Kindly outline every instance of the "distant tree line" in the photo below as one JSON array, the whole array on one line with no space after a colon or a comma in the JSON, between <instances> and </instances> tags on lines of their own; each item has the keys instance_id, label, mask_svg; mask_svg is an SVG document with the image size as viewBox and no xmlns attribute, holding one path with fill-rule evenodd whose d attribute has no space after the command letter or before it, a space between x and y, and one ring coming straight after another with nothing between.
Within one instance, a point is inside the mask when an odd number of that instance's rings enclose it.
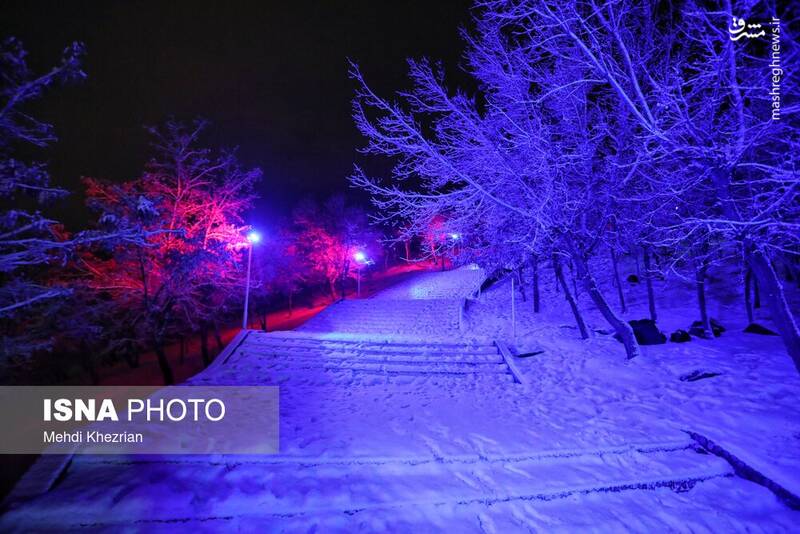
<instances>
[{"instance_id":1,"label":"distant tree line","mask_svg":"<svg viewBox=\"0 0 800 534\"><path fill-rule=\"evenodd\" d=\"M25 52L18 40L8 39L0 50L0 195L4 204L0 222L0 364L6 371L23 369L42 354L57 359L61 376L47 376L49 382L67 378L66 368L77 365L96 381L100 364L123 361L135 368L143 352L154 352L165 384L175 380L166 345L199 336L204 364L210 364L209 337L212 333L221 349L220 327L242 312L248 224L245 217L255 201L262 170L243 168L234 151L203 146L201 137L208 124L200 119L187 123L168 119L162 126L149 128L152 155L140 176L125 182L110 182L88 177L83 180L85 199L94 218L84 231L68 233L58 221L45 215L68 191L53 185L45 163L24 160L21 154L32 154L57 140L52 126L30 116L26 107L56 85L82 80L80 43L69 46L58 65L44 74L33 73L27 66ZM353 276L352 255L356 249L368 250L373 257L381 256L380 234L370 227L366 211L336 196L321 204L309 199L298 206L289 222L262 230L264 241L255 254L252 299L262 319L278 295L292 296L301 289L324 289L332 299L341 298L346 280Z\"/></svg>"}]
</instances>

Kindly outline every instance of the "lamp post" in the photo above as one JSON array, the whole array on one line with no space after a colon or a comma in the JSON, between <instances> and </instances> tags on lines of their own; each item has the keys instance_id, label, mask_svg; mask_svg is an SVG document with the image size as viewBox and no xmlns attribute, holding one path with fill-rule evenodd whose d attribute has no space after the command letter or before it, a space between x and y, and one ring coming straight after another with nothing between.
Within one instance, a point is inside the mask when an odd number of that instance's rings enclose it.
<instances>
[{"instance_id":1,"label":"lamp post","mask_svg":"<svg viewBox=\"0 0 800 534\"><path fill-rule=\"evenodd\" d=\"M247 236L247 240L249 244L248 249L248 256L247 267L246 284L244 306L242 328L247 330L248 320L249 298L250 281L253 245L259 242L261 238L260 234L252 230Z\"/></svg>"},{"instance_id":2,"label":"lamp post","mask_svg":"<svg viewBox=\"0 0 800 534\"><path fill-rule=\"evenodd\" d=\"M356 251L353 256L355 261L357 265L357 298L360 298L360 294L361 276L360 274L362 265L368 262L365 253L362 251Z\"/></svg>"},{"instance_id":3,"label":"lamp post","mask_svg":"<svg viewBox=\"0 0 800 534\"><path fill-rule=\"evenodd\" d=\"M444 239L443 237L442 246L442 250L443 250L441 258L441 270L444 271L445 269L445 255L444 251L447 246L446 239L451 240L452 244L452 251L454 255L456 252L456 247L460 238L461 237L459 233L448 233ZM453 264L451 260L451 268Z\"/></svg>"}]
</instances>

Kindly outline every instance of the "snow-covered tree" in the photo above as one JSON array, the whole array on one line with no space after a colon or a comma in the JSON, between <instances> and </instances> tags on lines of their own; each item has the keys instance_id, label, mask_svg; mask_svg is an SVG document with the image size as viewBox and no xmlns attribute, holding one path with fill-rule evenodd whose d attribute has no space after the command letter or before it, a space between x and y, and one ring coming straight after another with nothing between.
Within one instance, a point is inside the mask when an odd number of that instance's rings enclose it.
<instances>
[{"instance_id":1,"label":"snow-covered tree","mask_svg":"<svg viewBox=\"0 0 800 534\"><path fill-rule=\"evenodd\" d=\"M571 74L564 64L554 60L546 67L536 65L503 36L502 28L492 22L479 25L479 37L470 43L471 72L481 84L483 104L460 93L450 94L439 71L428 62L410 62L415 91L404 95L407 108L382 98L371 91L355 67L350 71L360 86L355 105L356 122L369 141L367 151L399 158L391 185L367 177L358 170L352 180L372 193L381 212L422 224L437 213L446 213L449 221L469 237L473 247L482 246L483 265L519 263L533 253L552 252L561 264L561 255L575 264L584 288L624 342L629 358L639 354L631 327L619 318L607 303L591 273L589 259L608 220L611 201L610 174L603 166L605 133L603 111L588 106L588 88L578 88L556 105L545 101L552 89L548 80L560 83ZM423 191L399 186L411 176L419 176ZM584 323L573 300L571 307L580 326Z\"/></svg>"},{"instance_id":2,"label":"snow-covered tree","mask_svg":"<svg viewBox=\"0 0 800 534\"><path fill-rule=\"evenodd\" d=\"M267 315L273 305L280 299L286 299L281 302L287 307L289 316L293 313L294 299L296 294L312 276L307 262L303 261L297 254L297 238L288 225L283 226L274 225L275 230L270 231L269 235L262 238L266 241L265 246L258 247L253 256L251 291L251 299L255 313L252 317L260 320L262 329L267 330Z\"/></svg>"},{"instance_id":3,"label":"snow-covered tree","mask_svg":"<svg viewBox=\"0 0 800 534\"><path fill-rule=\"evenodd\" d=\"M361 207L348 203L343 195L334 195L321 204L311 199L304 199L293 212L294 242L293 254L306 265L307 281L326 285L332 299L336 299L344 296L344 283L347 278L354 276L354 254L361 249L367 256L374 257L378 253L380 236L378 232L370 226L367 212Z\"/></svg>"},{"instance_id":4,"label":"snow-covered tree","mask_svg":"<svg viewBox=\"0 0 800 534\"><path fill-rule=\"evenodd\" d=\"M99 224L136 228L149 238L136 247L124 242L110 248L87 249L78 262L90 287L98 293L108 295L142 348L155 351L166 384L173 381L172 371L164 351L165 342L179 331L196 331L205 339L215 320L229 308L232 300L239 302L243 280L241 256L246 246L242 216L253 200L253 186L262 173L257 169L243 170L232 153L218 153L197 146L203 122L185 125L171 121L162 129L153 129L155 155L141 178L118 185L86 179L89 205L100 213Z\"/></svg>"},{"instance_id":5,"label":"snow-covered tree","mask_svg":"<svg viewBox=\"0 0 800 534\"><path fill-rule=\"evenodd\" d=\"M34 307L41 309L56 299L70 293L68 288L49 283L32 270L65 261L74 243L56 230L57 222L42 213L41 209L54 200L64 197L68 192L52 184L46 164L38 161L25 161L18 154L46 147L57 139L52 125L38 120L28 112L28 106L40 98L50 89L61 84L81 79L85 76L80 67L83 46L75 42L65 50L59 64L43 74L32 72L27 63L26 52L19 41L10 38L0 44L0 192L4 205L0 220L0 271L3 275L0 290L0 318L4 325L2 353L3 359L26 354L49 345L49 337L32 332L37 326L36 314L26 315Z\"/></svg>"},{"instance_id":6,"label":"snow-covered tree","mask_svg":"<svg viewBox=\"0 0 800 534\"><path fill-rule=\"evenodd\" d=\"M476 32L467 36L469 69L481 92L476 98L447 89L442 71L427 61L409 61L414 88L393 102L372 92L355 66L350 71L359 86L354 106L355 121L369 141L366 151L397 159L391 182L372 179L357 169L352 181L371 192L385 216L423 223L439 212L484 236L489 247L496 238L540 251L544 249L572 262L583 287L626 345L629 358L639 353L630 328L610 306L595 280L591 265L600 243L612 241L624 223L630 247L675 251L668 260L693 266L701 289L703 271L723 246L742 249L761 288L766 288L774 320L796 364L800 365L800 337L773 266L776 260L797 252L797 162L798 128L795 119L771 120L769 103L763 80L763 61L729 39L728 26L734 15L748 17L762 6L724 2L716 6L688 4L681 9L666 9L657 2L545 1L491 0L477 3ZM793 38L784 32L786 64L798 62ZM794 20L786 7L780 19ZM796 82L785 77L786 90ZM411 186L413 177L419 179L421 187ZM656 313L651 291L651 316Z\"/></svg>"},{"instance_id":7,"label":"snow-covered tree","mask_svg":"<svg viewBox=\"0 0 800 534\"><path fill-rule=\"evenodd\" d=\"M0 352L1 363L19 362L37 351L51 348L64 331L64 322L70 314L65 308L75 309L77 302L67 299L73 290L69 277L64 276L63 267L69 262L77 246L109 242L141 243L145 237L138 232L123 228L110 228L106 231L87 231L71 234L45 212L57 201L67 195L68 191L53 184L46 163L29 159L57 140L53 126L38 119L29 112L31 104L43 97L48 90L63 84L82 80L86 76L80 68L84 47L76 42L66 48L59 63L46 73L36 73L29 68L25 50L18 40L11 38L0 44L0 197L4 203L0 218L0 323L2 327L2 346Z\"/></svg>"},{"instance_id":8,"label":"snow-covered tree","mask_svg":"<svg viewBox=\"0 0 800 534\"><path fill-rule=\"evenodd\" d=\"M509 30L517 29L525 33L527 50L556 54L572 48L571 61L585 68L585 75L574 82L584 84L599 80L599 87L632 119L638 141L635 146L639 165L633 180L643 182L649 201L660 205L660 215L651 221L662 245L682 248L679 255L690 254L700 282L711 253L717 253L720 244L740 246L759 283L766 291L773 319L796 365L800 370L800 335L773 266L777 258L797 250L798 207L797 152L799 130L795 114L786 113L779 121L772 118L769 76L764 76L765 55L771 59L775 38L779 35L784 72L797 69L798 57L790 24L771 25L762 19L773 13L784 22L796 19L795 7L748 2L732 3L726 0L713 5L689 3L679 10L660 8L657 2L488 2L489 11ZM731 40L728 30L734 18L761 18L769 31L767 46ZM796 78L784 76L781 91L788 95L796 86ZM761 48L762 57L747 46Z\"/></svg>"}]
</instances>

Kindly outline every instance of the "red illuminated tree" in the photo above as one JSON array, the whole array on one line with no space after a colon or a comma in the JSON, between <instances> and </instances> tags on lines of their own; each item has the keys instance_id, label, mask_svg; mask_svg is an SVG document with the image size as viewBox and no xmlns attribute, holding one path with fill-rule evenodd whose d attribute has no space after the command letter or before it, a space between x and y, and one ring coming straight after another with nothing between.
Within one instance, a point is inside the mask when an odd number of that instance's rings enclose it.
<instances>
[{"instance_id":1,"label":"red illuminated tree","mask_svg":"<svg viewBox=\"0 0 800 534\"><path fill-rule=\"evenodd\" d=\"M322 205L310 199L305 200L294 210L293 221L295 229L295 255L306 265L309 282L326 284L332 300L344 295L344 283L347 277L351 276L353 256L357 250L362 250L369 256L375 257L379 252L379 233L370 227L367 213L363 208L348 204L343 195L337 195L330 198Z\"/></svg>"},{"instance_id":2,"label":"red illuminated tree","mask_svg":"<svg viewBox=\"0 0 800 534\"><path fill-rule=\"evenodd\" d=\"M155 351L165 383L173 383L173 374L164 350L165 342L178 331L187 329L205 334L215 318L231 306L232 290L238 298L242 282L241 255L244 245L242 216L253 200L253 186L262 173L257 169L243 170L232 152L217 153L198 146L198 138L205 125L201 120L187 126L170 120L163 129L153 129L155 156L140 179L117 185L86 179L88 203L101 213L99 226L134 227L149 236L146 242L136 246L120 244L105 250L96 247L81 256L80 267L88 278L88 283L95 291L109 295L142 346Z\"/></svg>"}]
</instances>

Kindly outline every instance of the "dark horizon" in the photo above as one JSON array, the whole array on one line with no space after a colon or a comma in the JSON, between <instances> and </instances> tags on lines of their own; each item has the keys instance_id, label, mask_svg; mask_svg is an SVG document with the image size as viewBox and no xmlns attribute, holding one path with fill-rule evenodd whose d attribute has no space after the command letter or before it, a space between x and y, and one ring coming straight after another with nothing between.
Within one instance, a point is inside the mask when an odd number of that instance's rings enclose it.
<instances>
[{"instance_id":1,"label":"dark horizon","mask_svg":"<svg viewBox=\"0 0 800 534\"><path fill-rule=\"evenodd\" d=\"M14 36L26 46L30 66L38 71L49 68L68 44L76 40L86 45L85 82L58 89L34 106L36 114L55 126L58 142L46 148L39 157L48 163L54 183L75 192L54 207L69 229L85 228L86 218L79 182L82 175L119 182L137 178L150 155L145 125L155 125L172 116L179 119L204 118L211 122L204 140L211 147L239 147L238 156L246 167L259 167L264 171L253 221L268 227L275 218L286 216L298 199L310 195L320 197L344 190L366 204L364 194L348 188L347 178L355 161L373 173L386 174L391 167L388 161L362 156L356 151L365 144L350 115L354 86L347 74L347 58L357 62L374 87L385 94L408 85L406 57L429 57L443 62L449 78L458 86L467 82L460 68L462 44L458 31L469 23L470 2L457 0L445 3L408 2L400 8L389 3L349 2L347 6L310 2L262 6L250 3L223 6L208 2L132 2L120 3L72 2L68 4L15 1L4 3L0 34L3 38Z\"/></svg>"}]
</instances>

